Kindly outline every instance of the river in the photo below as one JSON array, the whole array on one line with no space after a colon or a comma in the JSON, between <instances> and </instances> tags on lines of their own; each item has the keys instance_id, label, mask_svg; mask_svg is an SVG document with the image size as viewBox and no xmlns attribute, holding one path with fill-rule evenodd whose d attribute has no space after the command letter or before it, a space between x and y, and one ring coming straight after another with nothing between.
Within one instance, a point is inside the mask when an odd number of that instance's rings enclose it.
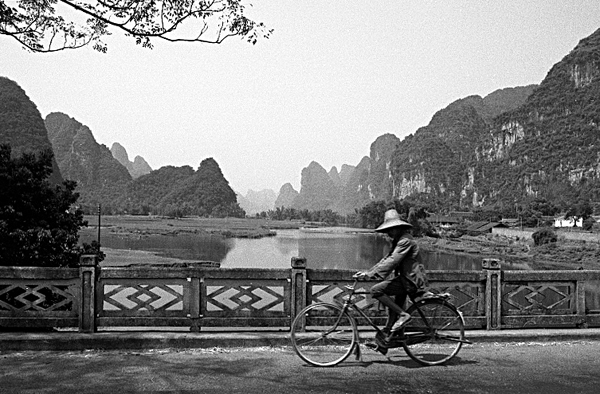
<instances>
[{"instance_id":1,"label":"river","mask_svg":"<svg viewBox=\"0 0 600 394\"><path fill-rule=\"evenodd\" d=\"M102 235L101 243L107 252L107 258L102 262L102 266L119 266L135 263L155 263L179 261L218 261L223 268L290 268L292 257L306 257L308 268L341 269L361 270L369 268L386 253L389 247L385 238L373 233L352 233L334 232L324 229L319 231L309 230L278 230L276 236L257 239L246 239L226 238L216 235L204 235L180 234L175 236L165 235L127 235L106 233ZM421 254L427 270L481 270L482 256L431 251L421 248ZM600 309L600 282L592 281L586 284L586 297L588 306L593 309ZM526 263L512 263L504 261L501 267L506 270L526 270L531 269ZM90 242L97 238L94 230L83 230L80 235L80 242ZM128 260L124 257L133 254L135 258Z\"/></svg>"},{"instance_id":2,"label":"river","mask_svg":"<svg viewBox=\"0 0 600 394\"><path fill-rule=\"evenodd\" d=\"M101 241L103 247L121 251L145 251L163 257L194 261L215 261L225 268L289 268L292 257L306 257L308 268L348 269L359 270L369 268L386 253L389 247L384 237L371 233L345 233L322 229L318 230L278 230L276 236L257 239L229 238L213 235L180 234L176 236L160 235L141 235L103 234ZM430 251L422 249L421 254L428 270L481 270L482 257L469 255ZM83 231L81 235L81 242L90 242L96 237L93 231ZM506 263L502 266L507 269L528 269L527 265ZM102 265L124 265L109 255Z\"/></svg>"}]
</instances>

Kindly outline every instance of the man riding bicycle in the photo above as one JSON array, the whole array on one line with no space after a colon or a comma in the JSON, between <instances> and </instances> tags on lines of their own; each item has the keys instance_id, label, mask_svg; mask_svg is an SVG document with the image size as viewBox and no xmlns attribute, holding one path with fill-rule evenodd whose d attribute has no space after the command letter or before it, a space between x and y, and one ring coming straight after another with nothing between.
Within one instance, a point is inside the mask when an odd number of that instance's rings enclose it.
<instances>
[{"instance_id":1,"label":"man riding bicycle","mask_svg":"<svg viewBox=\"0 0 600 394\"><path fill-rule=\"evenodd\" d=\"M383 223L374 231L386 234L390 238L392 243L390 252L369 270L357 272L354 276L358 279L380 279L380 282L371 287L371 296L388 307L388 318L383 333L390 335L399 332L410 321L411 316L402 309L408 295L414 297L432 294L426 291L427 282L419 253L419 247L411 238L409 232L412 226L408 223L400 219L398 212L394 209L389 209L385 214ZM394 301L391 296L395 297Z\"/></svg>"}]
</instances>

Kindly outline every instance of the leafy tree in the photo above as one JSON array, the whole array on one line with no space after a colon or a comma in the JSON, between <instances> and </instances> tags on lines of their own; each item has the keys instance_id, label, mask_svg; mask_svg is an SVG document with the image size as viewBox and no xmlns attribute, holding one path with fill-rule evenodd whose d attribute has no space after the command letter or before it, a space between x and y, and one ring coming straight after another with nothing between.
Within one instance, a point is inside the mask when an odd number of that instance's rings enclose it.
<instances>
[{"instance_id":1,"label":"leafy tree","mask_svg":"<svg viewBox=\"0 0 600 394\"><path fill-rule=\"evenodd\" d=\"M593 229L594 225L596 222L596 220L590 216L583 221L583 229L587 231L591 231Z\"/></svg>"},{"instance_id":2,"label":"leafy tree","mask_svg":"<svg viewBox=\"0 0 600 394\"><path fill-rule=\"evenodd\" d=\"M254 44L260 36L268 38L272 31L245 16L245 7L240 0L177 0L53 0L35 1L31 0L7 1L0 0L0 34L14 38L25 48L33 52L52 52L68 49L75 49L90 45L99 52L107 52L107 46L102 40L104 36L111 34L111 30L117 30L134 39L137 44L149 48L153 47L152 40L159 39L171 42L187 42L220 43L228 37L239 36Z\"/></svg>"},{"instance_id":3,"label":"leafy tree","mask_svg":"<svg viewBox=\"0 0 600 394\"><path fill-rule=\"evenodd\" d=\"M373 201L367 204L356 212L359 215L361 223L361 227L366 228L375 228L380 225L382 221L385 214L385 211L389 209L388 205L385 201L380 200L376 201Z\"/></svg>"},{"instance_id":4,"label":"leafy tree","mask_svg":"<svg viewBox=\"0 0 600 394\"><path fill-rule=\"evenodd\" d=\"M77 247L79 229L87 224L80 209L73 208L79 195L74 192L76 185L74 181L64 181L62 185L52 185L48 180L52 170L52 150L45 150L38 154L27 153L17 158L11 158L11 146L4 144L0 146L0 220L0 265L9 266L76 266L80 255L85 252L93 252L95 247L99 253L99 245Z\"/></svg>"},{"instance_id":5,"label":"leafy tree","mask_svg":"<svg viewBox=\"0 0 600 394\"><path fill-rule=\"evenodd\" d=\"M257 213L255 217L264 218L268 218L272 220L301 220L315 222L322 222L334 226L342 223L346 223L345 218L330 209L311 211L306 209L304 210L299 210L292 208L287 208L282 206L266 212Z\"/></svg>"},{"instance_id":6,"label":"leafy tree","mask_svg":"<svg viewBox=\"0 0 600 394\"><path fill-rule=\"evenodd\" d=\"M474 221L488 221L493 222L501 220L502 216L501 212L500 212L496 206L491 206L489 207L477 207L472 210L474 217L473 216Z\"/></svg>"},{"instance_id":7,"label":"leafy tree","mask_svg":"<svg viewBox=\"0 0 600 394\"><path fill-rule=\"evenodd\" d=\"M405 199L401 200L396 200L389 202L380 200L371 202L359 210L357 210L357 215L360 219L361 227L368 228L377 228L383 221L385 212L390 209L396 209L402 218L413 226L411 232L413 236L419 237L425 234L435 236L435 231L427 219L428 215L426 207L414 203Z\"/></svg>"},{"instance_id":8,"label":"leafy tree","mask_svg":"<svg viewBox=\"0 0 600 394\"><path fill-rule=\"evenodd\" d=\"M554 204L544 198L536 198L524 204L518 206L517 213L522 222L523 225L529 227L535 227L541 225L548 225L543 221L543 216L553 216L558 212L559 208Z\"/></svg>"},{"instance_id":9,"label":"leafy tree","mask_svg":"<svg viewBox=\"0 0 600 394\"><path fill-rule=\"evenodd\" d=\"M556 214L560 209L553 203L544 198L537 198L531 201L530 201L528 205L531 210L540 214L544 216L552 216Z\"/></svg>"},{"instance_id":10,"label":"leafy tree","mask_svg":"<svg viewBox=\"0 0 600 394\"><path fill-rule=\"evenodd\" d=\"M584 221L593 213L593 209L588 201L579 201L578 203L574 204L570 207L565 215L565 219L573 218L576 223L580 217Z\"/></svg>"}]
</instances>

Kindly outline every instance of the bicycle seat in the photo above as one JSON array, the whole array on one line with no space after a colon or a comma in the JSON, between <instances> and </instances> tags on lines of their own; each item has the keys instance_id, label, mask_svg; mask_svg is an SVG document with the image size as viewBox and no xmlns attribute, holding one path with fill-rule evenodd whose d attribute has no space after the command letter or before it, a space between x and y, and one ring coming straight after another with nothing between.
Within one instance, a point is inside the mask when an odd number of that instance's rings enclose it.
<instances>
[{"instance_id":1,"label":"bicycle seat","mask_svg":"<svg viewBox=\"0 0 600 394\"><path fill-rule=\"evenodd\" d=\"M451 294L446 292L444 293L433 293L429 291L426 291L425 293L421 295L414 298L413 301L416 302L422 301L428 299L435 299L446 300L450 298Z\"/></svg>"}]
</instances>

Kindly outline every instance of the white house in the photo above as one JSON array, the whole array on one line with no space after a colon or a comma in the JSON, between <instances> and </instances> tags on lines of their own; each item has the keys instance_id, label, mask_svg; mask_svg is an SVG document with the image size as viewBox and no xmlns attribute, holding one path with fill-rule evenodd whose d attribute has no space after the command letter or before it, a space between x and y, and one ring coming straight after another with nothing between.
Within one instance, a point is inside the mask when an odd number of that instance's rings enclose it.
<instances>
[{"instance_id":1,"label":"white house","mask_svg":"<svg viewBox=\"0 0 600 394\"><path fill-rule=\"evenodd\" d=\"M576 222L575 221L573 217L569 218L570 219L565 219L563 215L559 217L555 217L554 222L554 226L555 228L568 227L583 227L583 220L582 218L578 218Z\"/></svg>"}]
</instances>

